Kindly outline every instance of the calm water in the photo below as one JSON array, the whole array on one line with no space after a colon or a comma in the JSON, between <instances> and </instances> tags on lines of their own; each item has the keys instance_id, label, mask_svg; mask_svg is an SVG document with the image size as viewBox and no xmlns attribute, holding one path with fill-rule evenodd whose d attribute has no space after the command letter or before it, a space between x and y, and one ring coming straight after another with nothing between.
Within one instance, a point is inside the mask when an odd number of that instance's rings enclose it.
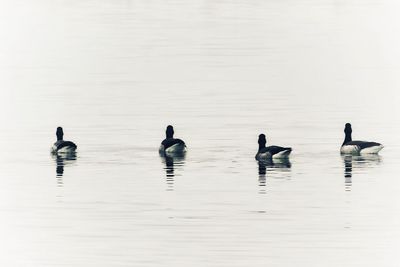
<instances>
[{"instance_id":1,"label":"calm water","mask_svg":"<svg viewBox=\"0 0 400 267\"><path fill-rule=\"evenodd\" d=\"M150 1L122 0L41 0L37 1L17 0L0 2L0 201L0 263L4 266L340 266L398 266L398 249L400 245L400 181L397 176L400 157L400 49L400 4L393 0L311 0L257 1L162 0ZM345 122L352 122L354 138L383 142L385 148L378 157L341 157L338 152ZM270 144L294 147L290 162L277 162L273 165L258 165L254 158L257 148L257 136L265 132ZM189 151L185 158L161 159L157 151L167 124L174 124L176 135L187 142ZM79 151L75 158L52 157L49 152L58 125L64 126L65 138L77 142Z\"/></svg>"}]
</instances>

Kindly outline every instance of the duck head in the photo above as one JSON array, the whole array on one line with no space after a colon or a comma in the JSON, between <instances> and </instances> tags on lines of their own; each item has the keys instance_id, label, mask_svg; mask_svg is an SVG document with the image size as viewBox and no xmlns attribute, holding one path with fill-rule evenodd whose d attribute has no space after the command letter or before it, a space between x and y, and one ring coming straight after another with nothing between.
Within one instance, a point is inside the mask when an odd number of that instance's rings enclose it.
<instances>
[{"instance_id":1,"label":"duck head","mask_svg":"<svg viewBox=\"0 0 400 267\"><path fill-rule=\"evenodd\" d=\"M168 125L166 129L166 138L173 138L174 132L173 126L169 125Z\"/></svg>"},{"instance_id":2,"label":"duck head","mask_svg":"<svg viewBox=\"0 0 400 267\"><path fill-rule=\"evenodd\" d=\"M64 135L62 127L57 127L56 135L57 137L57 141L59 141L63 140L63 135Z\"/></svg>"},{"instance_id":3,"label":"duck head","mask_svg":"<svg viewBox=\"0 0 400 267\"><path fill-rule=\"evenodd\" d=\"M352 141L352 128L350 123L347 123L346 122L344 131L345 135L345 139L343 145L348 142Z\"/></svg>"},{"instance_id":4,"label":"duck head","mask_svg":"<svg viewBox=\"0 0 400 267\"><path fill-rule=\"evenodd\" d=\"M267 143L266 138L264 134L260 134L258 139L259 149L265 148L266 144Z\"/></svg>"}]
</instances>

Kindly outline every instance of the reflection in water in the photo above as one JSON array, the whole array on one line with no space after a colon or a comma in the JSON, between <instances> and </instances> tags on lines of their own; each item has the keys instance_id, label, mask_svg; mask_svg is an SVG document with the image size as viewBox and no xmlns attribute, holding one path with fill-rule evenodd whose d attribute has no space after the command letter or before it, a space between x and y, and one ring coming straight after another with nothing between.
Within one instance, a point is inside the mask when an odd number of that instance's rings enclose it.
<instances>
[{"instance_id":1,"label":"reflection in water","mask_svg":"<svg viewBox=\"0 0 400 267\"><path fill-rule=\"evenodd\" d=\"M63 179L62 179L64 172L64 166L69 165L67 164L73 163L76 159L76 152L71 152L67 153L63 153L53 154L53 158L55 159L56 163L56 171L57 185L60 187L64 186L63 185Z\"/></svg>"},{"instance_id":2,"label":"reflection in water","mask_svg":"<svg viewBox=\"0 0 400 267\"><path fill-rule=\"evenodd\" d=\"M352 181L352 156L344 156L345 171L344 175L345 179L345 191L351 191Z\"/></svg>"},{"instance_id":3,"label":"reflection in water","mask_svg":"<svg viewBox=\"0 0 400 267\"><path fill-rule=\"evenodd\" d=\"M345 170L344 174L345 182L345 190L347 191L351 191L353 170L356 171L361 170L359 171L365 170L372 167L372 166L377 165L381 162L381 157L377 154L371 154L369 155L342 155L342 156L344 163Z\"/></svg>"},{"instance_id":4,"label":"reflection in water","mask_svg":"<svg viewBox=\"0 0 400 267\"><path fill-rule=\"evenodd\" d=\"M176 176L175 171L177 169L182 169L185 163L185 158L186 154L184 153L179 153L181 154L167 155L163 155L159 154L165 164L166 177L166 181L168 189L166 190L171 191L172 191L174 187L174 177Z\"/></svg>"},{"instance_id":5,"label":"reflection in water","mask_svg":"<svg viewBox=\"0 0 400 267\"><path fill-rule=\"evenodd\" d=\"M259 186L263 188L261 188L259 193L261 194L265 194L266 193L265 189L267 172L274 176L279 172L281 174L289 171L291 167L291 163L290 163L289 159L276 159L274 160L266 160L258 161L259 184Z\"/></svg>"}]
</instances>

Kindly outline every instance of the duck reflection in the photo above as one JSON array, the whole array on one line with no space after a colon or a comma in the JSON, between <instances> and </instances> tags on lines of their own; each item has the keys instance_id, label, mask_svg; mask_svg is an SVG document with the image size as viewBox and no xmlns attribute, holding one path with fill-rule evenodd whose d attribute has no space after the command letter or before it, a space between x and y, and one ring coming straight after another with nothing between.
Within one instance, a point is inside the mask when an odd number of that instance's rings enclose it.
<instances>
[{"instance_id":1,"label":"duck reflection","mask_svg":"<svg viewBox=\"0 0 400 267\"><path fill-rule=\"evenodd\" d=\"M381 157L377 154L372 154L368 155L343 155L342 157L344 164L345 191L351 191L353 171L357 172L361 172L370 168L374 166L379 165L381 161Z\"/></svg>"},{"instance_id":2,"label":"duck reflection","mask_svg":"<svg viewBox=\"0 0 400 267\"><path fill-rule=\"evenodd\" d=\"M57 185L61 187L63 186L63 182L64 166L68 165L72 163L77 159L76 152L70 152L68 153L63 153L53 154L52 156L56 163L56 173Z\"/></svg>"},{"instance_id":3,"label":"duck reflection","mask_svg":"<svg viewBox=\"0 0 400 267\"><path fill-rule=\"evenodd\" d=\"M166 173L166 181L168 189L166 190L172 191L174 188L174 180L175 176L179 176L180 175L175 173L175 170L179 170L182 169L185 163L186 154L184 153L180 153L172 155L160 154L162 161L165 165L164 169Z\"/></svg>"},{"instance_id":4,"label":"duck reflection","mask_svg":"<svg viewBox=\"0 0 400 267\"><path fill-rule=\"evenodd\" d=\"M289 171L291 167L291 163L290 163L289 159L271 159L267 160L264 160L258 161L259 184L260 187L264 187L266 186L266 182L267 172L272 174L270 175L275 175L280 172L281 173L285 173ZM261 189L260 193L265 193L265 189Z\"/></svg>"}]
</instances>

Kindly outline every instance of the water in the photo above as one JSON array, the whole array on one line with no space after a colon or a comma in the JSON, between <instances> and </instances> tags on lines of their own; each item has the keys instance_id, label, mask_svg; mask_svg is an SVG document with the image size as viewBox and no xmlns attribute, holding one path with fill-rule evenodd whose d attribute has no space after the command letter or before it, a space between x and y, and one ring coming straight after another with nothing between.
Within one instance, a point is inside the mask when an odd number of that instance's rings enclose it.
<instances>
[{"instance_id":1,"label":"water","mask_svg":"<svg viewBox=\"0 0 400 267\"><path fill-rule=\"evenodd\" d=\"M332 0L242 1L169 0L165 1L31 1L20 0L0 3L0 119L1 140L0 163L0 262L5 266L362 266L397 266L397 249L400 244L400 212L398 166L400 155L399 99L400 74L399 5L396 1L336 1ZM341 157L338 152L344 137L343 129L346 122L353 123L353 138L382 142L386 146L379 157ZM273 165L258 165L254 158L259 133L266 133L269 144L293 146L290 162L277 162ZM185 158L161 159L157 152L167 124L174 124L176 136L185 140L189 149ZM78 143L78 155L72 158L52 157L49 152L57 126L64 126L65 138Z\"/></svg>"}]
</instances>

